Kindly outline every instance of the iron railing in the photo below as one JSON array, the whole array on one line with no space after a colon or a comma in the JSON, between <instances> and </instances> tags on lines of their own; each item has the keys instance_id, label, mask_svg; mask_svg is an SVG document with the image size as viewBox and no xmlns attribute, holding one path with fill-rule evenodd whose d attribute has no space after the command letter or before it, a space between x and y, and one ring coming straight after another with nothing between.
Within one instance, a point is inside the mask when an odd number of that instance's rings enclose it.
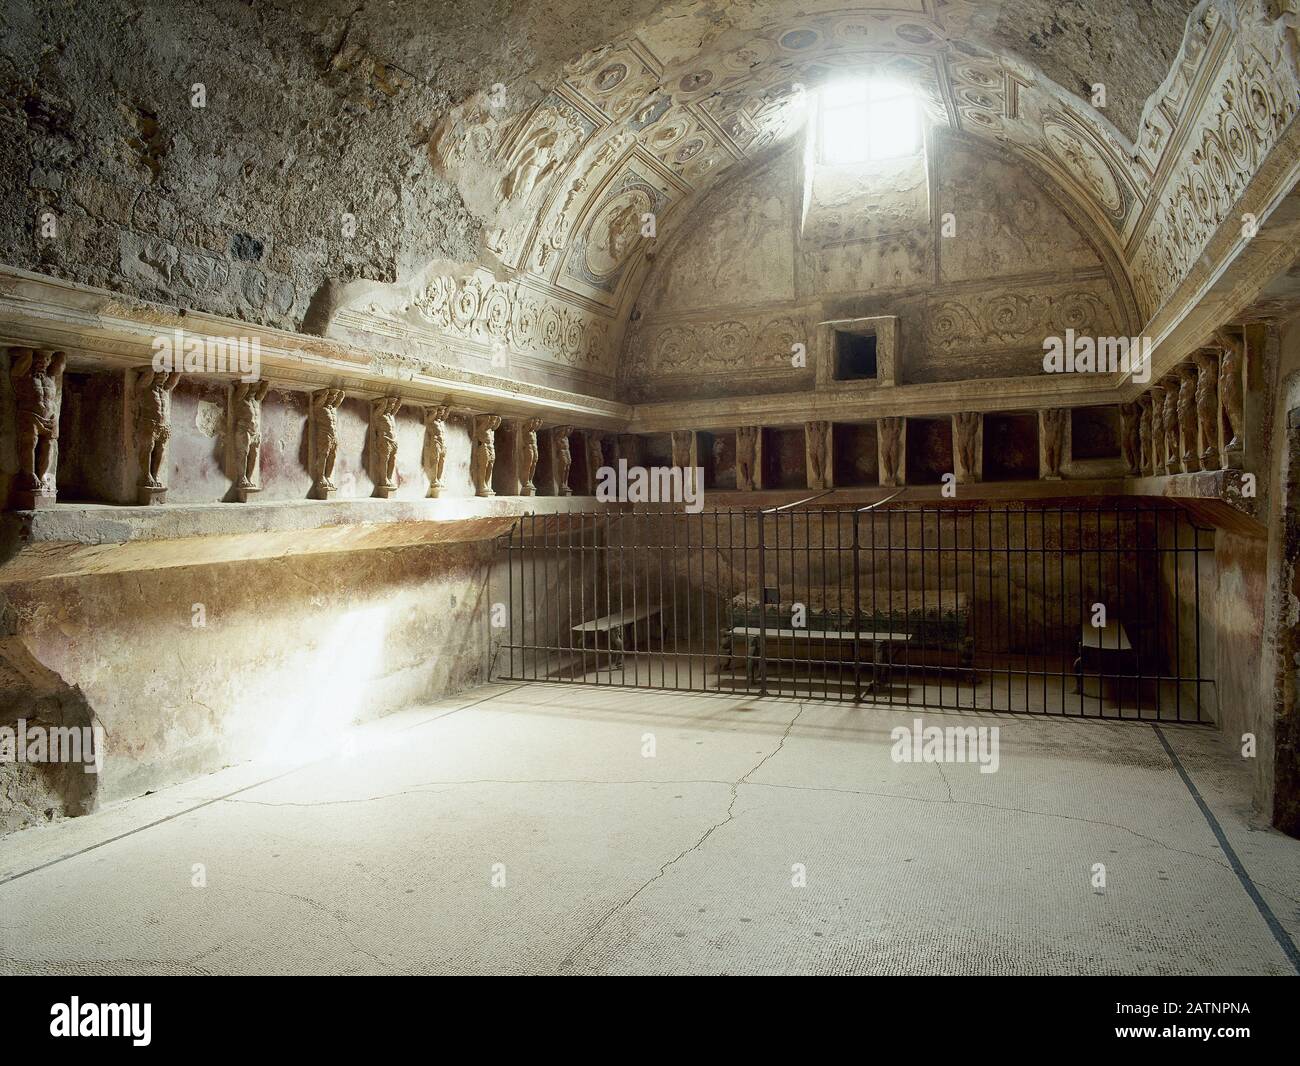
<instances>
[{"instance_id":1,"label":"iron railing","mask_svg":"<svg viewBox=\"0 0 1300 1066\"><path fill-rule=\"evenodd\" d=\"M1213 578L1213 535L1176 506L1127 503L1092 506L885 504L857 510L803 505L765 510L656 510L525 516L501 540L493 591L506 609L495 612L494 653L499 678L856 701L893 705L1165 721L1209 721L1216 717L1213 679L1202 669L1210 657L1201 616L1202 583Z\"/></svg>"}]
</instances>

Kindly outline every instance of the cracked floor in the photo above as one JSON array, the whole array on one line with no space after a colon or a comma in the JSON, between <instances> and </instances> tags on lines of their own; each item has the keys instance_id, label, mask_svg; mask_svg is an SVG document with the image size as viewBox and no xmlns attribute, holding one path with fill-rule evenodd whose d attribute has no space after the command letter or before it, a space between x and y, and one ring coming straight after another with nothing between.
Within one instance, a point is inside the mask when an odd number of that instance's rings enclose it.
<instances>
[{"instance_id":1,"label":"cracked floor","mask_svg":"<svg viewBox=\"0 0 1300 1066\"><path fill-rule=\"evenodd\" d=\"M1291 974L1300 930L1300 843L1268 829L1250 812L1250 770L1220 735L1205 728L1165 727L1162 733L1222 831L1229 856L1150 725L924 713L926 725L998 725L1001 769L892 762L890 730L918 714L879 708L536 684L493 687L389 717L353 731L345 755L295 768L246 764L72 820L0 839L0 974L464 973ZM1105 891L1090 883L1096 863L1105 865Z\"/></svg>"}]
</instances>

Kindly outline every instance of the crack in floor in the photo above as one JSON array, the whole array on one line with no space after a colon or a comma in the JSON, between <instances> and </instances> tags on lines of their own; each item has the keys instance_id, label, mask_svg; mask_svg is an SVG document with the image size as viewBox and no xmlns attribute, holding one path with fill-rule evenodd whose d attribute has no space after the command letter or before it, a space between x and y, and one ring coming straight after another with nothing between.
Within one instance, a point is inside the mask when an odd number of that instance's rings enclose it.
<instances>
[{"instance_id":1,"label":"crack in floor","mask_svg":"<svg viewBox=\"0 0 1300 1066\"><path fill-rule=\"evenodd\" d=\"M607 911L597 923L582 942L566 954L558 966L562 970L570 966L574 957L587 948L618 913L635 901L637 897L651 885L663 877L669 869L688 855L698 851L716 831L733 821L735 817L735 807L740 786L750 783L748 779L782 750L794 726L805 710L804 703L799 703L797 709L773 749L767 753L738 779L729 783L730 795L726 816L708 827L696 842L660 866L659 870L642 884L627 898Z\"/></svg>"}]
</instances>

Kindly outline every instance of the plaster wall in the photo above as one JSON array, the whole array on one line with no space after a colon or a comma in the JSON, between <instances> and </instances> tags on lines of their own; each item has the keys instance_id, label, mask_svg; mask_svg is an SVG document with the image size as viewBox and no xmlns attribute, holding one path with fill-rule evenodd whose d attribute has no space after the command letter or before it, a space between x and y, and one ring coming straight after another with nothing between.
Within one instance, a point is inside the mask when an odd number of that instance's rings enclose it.
<instances>
[{"instance_id":1,"label":"plaster wall","mask_svg":"<svg viewBox=\"0 0 1300 1066\"><path fill-rule=\"evenodd\" d=\"M927 148L931 209L917 217L916 189L900 179L897 210L889 209L890 187L850 185L825 202L814 197L804 215L805 157L794 148L707 195L661 251L642 289L627 343L626 388L635 401L811 389L813 334L818 321L883 315L899 317L898 374L909 383L1042 374L1042 339L1067 329L1108 337L1135 332L1112 272L1096 241L1063 210L1043 179L984 145L943 131L935 131ZM811 361L802 369L791 359L793 343L805 343ZM872 225L849 225L870 207Z\"/></svg>"},{"instance_id":2,"label":"plaster wall","mask_svg":"<svg viewBox=\"0 0 1300 1066\"><path fill-rule=\"evenodd\" d=\"M254 758L289 764L337 752L338 734L346 725L474 686L488 679L494 646L510 628L491 626L491 603L507 601L505 562L494 562L492 541L464 543L41 581L7 587L0 608L5 631L0 637L0 726L24 720L101 725L107 734L103 771L91 776L74 767L0 766L0 833L77 812ZM546 620L529 619L528 636L549 640ZM521 636L526 619L517 613L513 631Z\"/></svg>"}]
</instances>

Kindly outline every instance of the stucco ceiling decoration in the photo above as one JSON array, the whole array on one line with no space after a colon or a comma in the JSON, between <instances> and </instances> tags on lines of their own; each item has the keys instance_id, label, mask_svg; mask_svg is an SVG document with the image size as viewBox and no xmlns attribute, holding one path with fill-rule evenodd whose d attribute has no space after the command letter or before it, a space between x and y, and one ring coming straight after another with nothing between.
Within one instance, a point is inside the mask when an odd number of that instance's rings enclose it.
<instances>
[{"instance_id":1,"label":"stucco ceiling decoration","mask_svg":"<svg viewBox=\"0 0 1300 1066\"><path fill-rule=\"evenodd\" d=\"M1204 66L1221 55L1229 29L1214 7L1202 8L1182 35L1182 50L1145 110L1136 145L1082 97L1057 85L1010 48L989 40L989 5L902 0L850 9L812 3L798 17L770 18L776 3L728 4L726 17L700 4L684 4L624 40L580 57L532 106L520 112L486 89L446 116L429 146L436 167L460 186L467 204L488 221L484 266L501 279L611 322L609 337L616 346L644 275L652 243L635 224L652 212L659 241L682 219L699 194L786 144L805 125L808 91L846 71L903 80L915 89L930 120L1017 153L1064 192L1122 262L1149 266L1153 256L1144 227L1153 220L1171 154L1183 148L1176 129L1192 123L1205 91ZM1151 314L1168 284L1139 284L1144 314Z\"/></svg>"},{"instance_id":2,"label":"stucco ceiling decoration","mask_svg":"<svg viewBox=\"0 0 1300 1066\"><path fill-rule=\"evenodd\" d=\"M625 292L594 293L571 282L593 273L569 263L575 248L617 247L628 260L643 252L645 243L587 231L595 224L609 225L608 189L625 184L633 160L659 175L662 205L655 222L661 227L694 194L712 185L739 163L759 157L803 128L807 92L841 74L863 72L908 83L917 93L930 120L1015 147L1033 148L1040 162L1088 200L1089 211L1118 238L1123 215L1135 201L1131 153L1118 137L1083 119L1070 95L1043 84L1025 65L972 42L952 38L940 22L918 11L833 11L757 28L736 28L717 35L706 50L685 50L663 26L583 58L566 70L560 84L524 115L501 121L483 99L473 101L451 117L438 136L434 158L463 184L475 184L474 173L500 174L494 199L483 204L496 220L488 246L505 267L618 313Z\"/></svg>"}]
</instances>

